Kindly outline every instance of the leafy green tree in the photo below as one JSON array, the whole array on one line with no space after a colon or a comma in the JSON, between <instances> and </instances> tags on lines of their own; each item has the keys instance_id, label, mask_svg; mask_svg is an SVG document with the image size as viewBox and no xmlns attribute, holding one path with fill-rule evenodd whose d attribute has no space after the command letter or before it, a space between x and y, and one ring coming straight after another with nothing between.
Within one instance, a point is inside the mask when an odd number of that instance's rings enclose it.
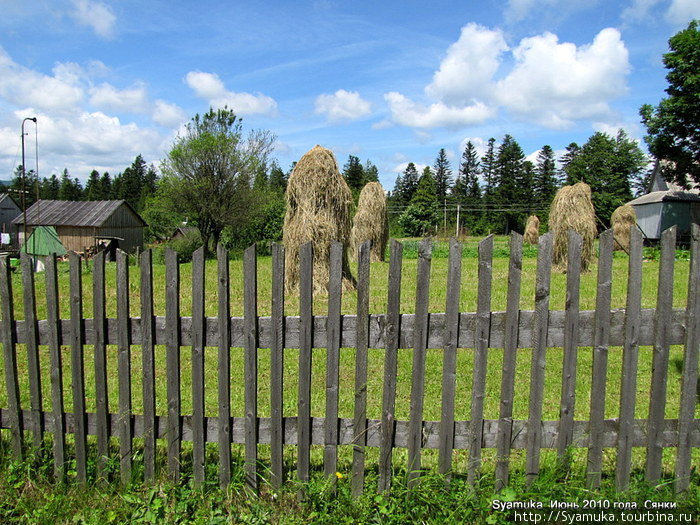
<instances>
[{"instance_id":1,"label":"leafy green tree","mask_svg":"<svg viewBox=\"0 0 700 525\"><path fill-rule=\"evenodd\" d=\"M266 131L253 131L244 139L242 124L234 112L226 107L217 110L211 109L202 116L198 114L187 124L182 134L178 136L162 164L162 172L170 180L168 185L171 201L177 212L189 218L199 228L206 251L218 244L223 230L227 226L235 228L244 226L250 214L251 181L258 167L266 162L274 143L274 136Z\"/></svg>"},{"instance_id":2,"label":"leafy green tree","mask_svg":"<svg viewBox=\"0 0 700 525\"><path fill-rule=\"evenodd\" d=\"M698 20L693 20L687 28L674 35L669 41L670 51L663 56L664 65L669 71L666 77L669 85L666 91L668 97L662 100L656 108L646 103L639 111L648 133L645 140L652 155L658 159L664 161L661 165L662 174L669 180L673 180L685 187L687 176L700 183L700 31Z\"/></svg>"},{"instance_id":3,"label":"leafy green tree","mask_svg":"<svg viewBox=\"0 0 700 525\"><path fill-rule=\"evenodd\" d=\"M597 215L605 227L609 226L611 213L619 206L632 199L631 184L632 178L642 171L647 163L644 155L636 142L628 138L624 131L620 130L614 139L605 133L597 132L591 136L567 167L567 171L570 183L585 182L591 186L593 204Z\"/></svg>"},{"instance_id":4,"label":"leafy green tree","mask_svg":"<svg viewBox=\"0 0 700 525\"><path fill-rule=\"evenodd\" d=\"M548 145L544 145L537 156L537 160L533 177L533 182L534 204L541 216L542 211L548 209L555 194L557 189L557 185L555 155L553 149Z\"/></svg>"},{"instance_id":5,"label":"leafy green tree","mask_svg":"<svg viewBox=\"0 0 700 525\"><path fill-rule=\"evenodd\" d=\"M418 182L416 191L411 200L409 205L399 218L399 224L407 235L412 236L424 236L433 231L438 220L438 209L436 201L436 195L435 184L430 167L426 167Z\"/></svg>"},{"instance_id":6,"label":"leafy green tree","mask_svg":"<svg viewBox=\"0 0 700 525\"><path fill-rule=\"evenodd\" d=\"M436 195L438 202L443 202L446 198L449 191L452 185L452 170L444 148L441 148L434 163L433 168Z\"/></svg>"}]
</instances>

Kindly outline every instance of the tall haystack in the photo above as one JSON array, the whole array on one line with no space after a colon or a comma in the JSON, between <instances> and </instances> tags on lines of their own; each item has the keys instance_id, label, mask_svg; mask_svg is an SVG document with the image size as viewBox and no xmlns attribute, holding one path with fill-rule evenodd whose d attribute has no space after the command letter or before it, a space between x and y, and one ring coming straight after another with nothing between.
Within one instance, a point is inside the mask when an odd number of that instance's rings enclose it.
<instances>
[{"instance_id":1,"label":"tall haystack","mask_svg":"<svg viewBox=\"0 0 700 525\"><path fill-rule=\"evenodd\" d=\"M532 245L537 245L539 238L539 230L540 222L538 217L534 215L527 218L525 231L524 236L524 242L528 243Z\"/></svg>"},{"instance_id":2,"label":"tall haystack","mask_svg":"<svg viewBox=\"0 0 700 525\"><path fill-rule=\"evenodd\" d=\"M588 184L580 182L570 186L564 186L557 191L550 208L549 227L554 239L553 254L553 262L555 269L562 271L566 270L568 258L568 230L574 230L581 236L583 241L581 259L581 265L582 271L586 271L594 256L594 242L597 232L595 213L591 197L591 190Z\"/></svg>"},{"instance_id":3,"label":"tall haystack","mask_svg":"<svg viewBox=\"0 0 700 525\"><path fill-rule=\"evenodd\" d=\"M611 224L613 229L614 243L614 250L621 250L629 253L630 239L630 229L636 225L636 214L633 206L626 204L616 208L611 217Z\"/></svg>"},{"instance_id":4,"label":"tall haystack","mask_svg":"<svg viewBox=\"0 0 700 525\"><path fill-rule=\"evenodd\" d=\"M329 150L317 145L304 155L298 162L289 178L286 193L286 211L283 229L283 242L285 246L285 267L286 289L290 292L298 289L299 279L299 247L308 242L313 242L313 271L314 293L326 292L329 280L329 258L331 242L335 240L341 242L344 248L343 263L343 289L355 289L356 282L350 271L347 253L351 226L350 212L352 205L352 196L351 191L339 171L334 154Z\"/></svg>"},{"instance_id":5,"label":"tall haystack","mask_svg":"<svg viewBox=\"0 0 700 525\"><path fill-rule=\"evenodd\" d=\"M374 262L384 261L386 247L388 240L388 221L386 195L383 188L379 182L370 182L365 185L360 194L356 213L354 219L350 239L350 252L355 259L359 252L359 246L367 240L371 241L370 260Z\"/></svg>"}]
</instances>

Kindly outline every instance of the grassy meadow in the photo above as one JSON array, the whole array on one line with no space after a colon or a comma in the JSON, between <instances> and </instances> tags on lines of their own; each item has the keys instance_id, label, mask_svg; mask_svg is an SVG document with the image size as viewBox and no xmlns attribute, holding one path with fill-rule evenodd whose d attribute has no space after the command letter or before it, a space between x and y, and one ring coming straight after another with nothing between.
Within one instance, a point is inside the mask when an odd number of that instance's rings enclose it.
<instances>
[{"instance_id":1,"label":"grassy meadow","mask_svg":"<svg viewBox=\"0 0 700 525\"><path fill-rule=\"evenodd\" d=\"M563 353L561 348L550 348L547 353L543 419L559 419ZM428 350L424 420L440 420L442 350ZM437 242L432 254L429 312L444 312L447 271L447 242ZM476 239L468 239L464 247L460 308L464 313L476 310L477 276ZM471 395L473 349L459 349L457 361L456 420L468 420ZM505 310L508 268L508 238L498 237L494 249L492 311ZM580 348L578 356L575 420L588 420L591 379L592 349ZM400 311L411 314L415 308L416 264L416 241L405 241ZM354 398L354 349L341 349L340 372L340 417L352 418ZM384 350L369 350L368 418L380 419ZM501 373L502 349L489 351L485 413L487 419L498 419ZM396 418L408 420L411 385L412 350L399 350ZM514 419L527 419L531 351L523 348L518 352ZM673 346L670 355L666 418L677 418L680 394L683 347ZM298 350L289 348L285 353L284 416L297 416ZM645 418L648 412L652 362L652 348L640 347L636 418ZM606 407L606 418L618 417L622 354L621 347L610 350ZM313 349L312 416L323 417L325 405L325 349ZM655 308L658 279L658 253L647 249L643 269L642 303L644 308ZM386 312L388 263L372 263L370 313ZM534 310L536 248L525 246L520 309ZM206 415L217 416L217 350L209 347L205 353ZM243 350L235 347L232 352L232 415L242 416L244 404ZM628 257L618 251L613 260L612 308L625 308ZM270 315L271 261L267 255L258 258L258 312L260 316ZM258 365L259 416L270 416L269 349L260 349ZM231 290L231 316L243 316L243 260L233 258L230 262ZM689 265L686 252L678 251L674 276L674 308L685 308ZM165 348L159 345L156 349L156 379L157 413L166 414ZM181 351L182 414L191 413L191 384L190 349L184 346ZM132 348L132 400L134 413L142 413L140 346ZM217 305L216 261L209 260L206 269L205 313L215 317ZM589 310L595 307L597 265L593 264L590 271L582 275L580 309ZM108 349L108 378L110 412L118 412L117 351L111 345ZM165 266L154 263L154 295L156 316L165 314ZM93 349L85 346L85 359L87 411L95 411ZM184 317L191 312L191 263L182 263L181 268L181 312ZM552 276L550 310L564 310L566 275L554 272ZM106 273L107 317L116 317L116 269L114 263L108 263ZM26 353L22 345L17 347L22 407L29 407ZM48 348L40 347L44 410L51 410ZM83 305L85 318L92 317L92 276L90 263L83 266ZM59 263L61 317L69 318L68 285L68 263ZM132 317L139 316L139 267L130 266L130 305ZM72 411L72 396L70 388L70 348L63 347L64 396L66 412ZM36 274L37 307L39 319L46 318L44 274ZM21 278L18 272L12 275L16 318L22 319ZM339 447L339 475L345 476L350 472L351 450L347 447ZM356 293L343 294L342 311L346 314L356 313ZM466 472L466 451L456 451L454 472ZM285 304L286 315L299 315L298 297L287 297ZM314 314L325 315L327 308L327 297L317 296L314 300ZM377 449L369 449L367 462L370 485L378 454ZM484 474L489 476L494 464L494 451L484 450ZM667 475L673 473L674 448L664 452L664 467ZM514 451L512 459L513 468L522 475L524 451ZM614 473L615 450L606 449L604 467L610 473ZM437 466L437 451L425 451L424 464L429 467ZM579 473L585 469L585 449L574 451ZM634 450L633 468L643 469L644 450ZM319 468L322 462L322 447L313 447L312 463ZM405 451L399 449L395 454L397 468L405 465ZM553 464L554 451L543 451L543 465ZM294 468L294 447L287 447L289 470ZM0 406L7 407L6 392L0 388ZM267 460L266 447L260 446L260 455L263 462ZM700 462L700 449L694 449L694 463ZM211 447L212 463L216 463L215 449ZM215 468L208 476L215 481Z\"/></svg>"}]
</instances>

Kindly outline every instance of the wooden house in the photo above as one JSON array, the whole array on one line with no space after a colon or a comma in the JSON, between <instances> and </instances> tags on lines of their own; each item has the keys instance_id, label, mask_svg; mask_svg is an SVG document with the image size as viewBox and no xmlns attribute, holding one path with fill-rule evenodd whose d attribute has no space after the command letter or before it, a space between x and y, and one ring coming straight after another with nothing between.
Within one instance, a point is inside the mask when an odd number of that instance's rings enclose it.
<instances>
[{"instance_id":1,"label":"wooden house","mask_svg":"<svg viewBox=\"0 0 700 525\"><path fill-rule=\"evenodd\" d=\"M131 252L143 247L144 239L144 229L147 225L137 212L124 200L92 201L39 200L27 209L27 235L31 235L32 229L37 226L53 226L66 249L81 253L100 244L108 243L123 250ZM23 214L11 221L17 230L21 242L23 242Z\"/></svg>"},{"instance_id":2,"label":"wooden house","mask_svg":"<svg viewBox=\"0 0 700 525\"><path fill-rule=\"evenodd\" d=\"M12 245L16 240L16 230L12 223L15 218L22 213L20 208L14 200L9 194L5 193L0 195L0 233L10 234L12 238ZM3 243L7 245L11 243Z\"/></svg>"}]
</instances>

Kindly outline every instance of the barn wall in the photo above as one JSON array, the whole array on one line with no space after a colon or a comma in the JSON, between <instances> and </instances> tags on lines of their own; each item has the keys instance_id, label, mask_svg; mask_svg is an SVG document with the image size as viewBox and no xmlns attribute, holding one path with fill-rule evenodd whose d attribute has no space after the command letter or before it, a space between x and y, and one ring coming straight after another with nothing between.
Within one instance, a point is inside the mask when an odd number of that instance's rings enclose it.
<instances>
[{"instance_id":1,"label":"barn wall","mask_svg":"<svg viewBox=\"0 0 700 525\"><path fill-rule=\"evenodd\" d=\"M143 250L144 240L144 228L140 225L137 227L118 227L102 228L98 229L97 235L100 235L110 237L118 237L125 240L119 242L119 248L128 252L133 252L138 248Z\"/></svg>"},{"instance_id":2,"label":"barn wall","mask_svg":"<svg viewBox=\"0 0 700 525\"><path fill-rule=\"evenodd\" d=\"M637 224L647 239L655 240L660 239L661 229L661 219L663 206L663 202L634 205L635 212L637 217Z\"/></svg>"},{"instance_id":3,"label":"barn wall","mask_svg":"<svg viewBox=\"0 0 700 525\"><path fill-rule=\"evenodd\" d=\"M78 253L85 252L88 247L94 246L95 242L96 229L92 227L82 227L60 226L55 226L59 238L67 250L78 252Z\"/></svg>"}]
</instances>

